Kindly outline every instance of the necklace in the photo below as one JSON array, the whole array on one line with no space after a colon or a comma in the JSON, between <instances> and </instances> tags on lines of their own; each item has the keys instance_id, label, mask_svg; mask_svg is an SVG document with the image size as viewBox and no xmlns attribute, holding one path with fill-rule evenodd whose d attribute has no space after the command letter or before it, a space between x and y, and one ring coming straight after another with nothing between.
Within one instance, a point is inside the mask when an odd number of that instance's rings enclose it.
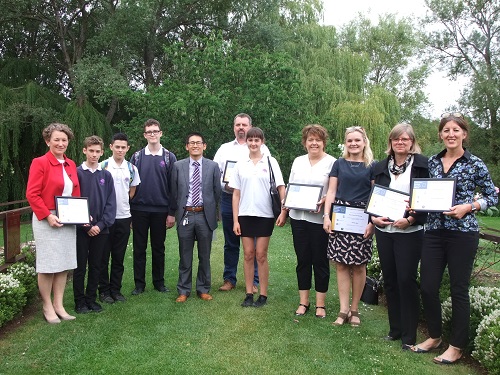
<instances>
[{"instance_id":1,"label":"necklace","mask_svg":"<svg viewBox=\"0 0 500 375\"><path fill-rule=\"evenodd\" d=\"M361 164L363 162L353 162L348 160L349 163L351 168L358 168Z\"/></svg>"}]
</instances>

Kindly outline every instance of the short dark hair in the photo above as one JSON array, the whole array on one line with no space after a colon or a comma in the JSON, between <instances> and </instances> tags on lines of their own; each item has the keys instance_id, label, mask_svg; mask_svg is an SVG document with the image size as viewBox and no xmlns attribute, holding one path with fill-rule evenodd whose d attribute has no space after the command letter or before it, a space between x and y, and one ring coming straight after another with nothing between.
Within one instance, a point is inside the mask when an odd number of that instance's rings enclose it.
<instances>
[{"instance_id":1,"label":"short dark hair","mask_svg":"<svg viewBox=\"0 0 500 375\"><path fill-rule=\"evenodd\" d=\"M189 139L193 136L197 136L201 138L203 143L206 144L204 136L201 133L197 132L192 132L188 134L185 140L185 142L186 146L189 142Z\"/></svg>"},{"instance_id":2,"label":"short dark hair","mask_svg":"<svg viewBox=\"0 0 500 375\"><path fill-rule=\"evenodd\" d=\"M470 128L468 123L466 119L462 116L454 116L453 114L449 114L451 115L441 118L438 129L440 133L444 127L449 121L453 121L468 134L470 133Z\"/></svg>"},{"instance_id":3,"label":"short dark hair","mask_svg":"<svg viewBox=\"0 0 500 375\"><path fill-rule=\"evenodd\" d=\"M236 115L233 120L233 125L234 123L235 122L237 118L247 118L249 121L249 125L252 126L252 119L248 114L244 113L240 113Z\"/></svg>"},{"instance_id":4,"label":"short dark hair","mask_svg":"<svg viewBox=\"0 0 500 375\"><path fill-rule=\"evenodd\" d=\"M159 121L155 119L149 118L151 119L146 120L143 127L143 131L145 131L147 127L155 125L158 126L158 127L161 132L161 127Z\"/></svg>"},{"instance_id":5,"label":"short dark hair","mask_svg":"<svg viewBox=\"0 0 500 375\"><path fill-rule=\"evenodd\" d=\"M253 138L260 138L263 142L265 141L264 132L258 127L252 127L247 131L246 135L246 139Z\"/></svg>"},{"instance_id":6,"label":"short dark hair","mask_svg":"<svg viewBox=\"0 0 500 375\"><path fill-rule=\"evenodd\" d=\"M302 135L301 142L304 147L306 143L307 139L310 135L318 137L323 143L325 149L326 145L328 136L328 132L323 126L316 124L312 124L304 127L302 131Z\"/></svg>"},{"instance_id":7,"label":"short dark hair","mask_svg":"<svg viewBox=\"0 0 500 375\"><path fill-rule=\"evenodd\" d=\"M126 141L128 145L128 136L126 134L122 133L115 133L112 137L111 144L114 144L115 141Z\"/></svg>"}]
</instances>

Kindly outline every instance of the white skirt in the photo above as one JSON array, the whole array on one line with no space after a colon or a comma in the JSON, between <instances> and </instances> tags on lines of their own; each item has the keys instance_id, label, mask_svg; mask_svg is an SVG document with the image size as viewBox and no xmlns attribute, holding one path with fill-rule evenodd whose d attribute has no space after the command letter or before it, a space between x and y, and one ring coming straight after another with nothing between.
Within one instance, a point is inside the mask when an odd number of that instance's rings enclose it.
<instances>
[{"instance_id":1,"label":"white skirt","mask_svg":"<svg viewBox=\"0 0 500 375\"><path fill-rule=\"evenodd\" d=\"M75 225L65 225L59 228L55 227L51 227L46 219L39 221L33 213L32 225L36 249L36 273L56 273L77 268L76 247L76 229Z\"/></svg>"}]
</instances>

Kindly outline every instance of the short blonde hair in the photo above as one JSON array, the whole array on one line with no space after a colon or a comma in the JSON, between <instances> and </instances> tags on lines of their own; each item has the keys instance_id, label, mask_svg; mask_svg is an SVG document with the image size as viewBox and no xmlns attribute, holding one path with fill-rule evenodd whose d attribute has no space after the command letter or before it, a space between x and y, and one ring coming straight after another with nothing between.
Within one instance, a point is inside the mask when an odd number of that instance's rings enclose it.
<instances>
[{"instance_id":1,"label":"short blonde hair","mask_svg":"<svg viewBox=\"0 0 500 375\"><path fill-rule=\"evenodd\" d=\"M405 123L402 123L395 125L389 134L388 141L388 149L384 152L388 155L394 155L394 152L392 148L392 140L397 139L405 132L410 138L412 142L412 145L410 149L409 153L413 154L417 153L417 154L421 153L421 149L416 139L414 130L411 124Z\"/></svg>"},{"instance_id":2,"label":"short blonde hair","mask_svg":"<svg viewBox=\"0 0 500 375\"><path fill-rule=\"evenodd\" d=\"M360 126L352 126L347 128L345 133L344 144L346 143L346 139L348 135L354 132L359 132L362 136L364 143L365 141L365 146L363 150L363 159L365 166L369 166L373 161L373 153L370 146L370 142L367 136L364 128ZM343 155L342 156L344 159L350 156L349 152L347 147L344 147Z\"/></svg>"}]
</instances>

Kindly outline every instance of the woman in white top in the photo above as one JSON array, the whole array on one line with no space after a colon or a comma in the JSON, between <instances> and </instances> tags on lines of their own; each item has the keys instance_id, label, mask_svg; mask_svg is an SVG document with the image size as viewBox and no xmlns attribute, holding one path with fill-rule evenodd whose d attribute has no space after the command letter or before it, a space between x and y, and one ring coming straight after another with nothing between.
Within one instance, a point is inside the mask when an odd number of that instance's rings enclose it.
<instances>
[{"instance_id":1,"label":"woman in white top","mask_svg":"<svg viewBox=\"0 0 500 375\"><path fill-rule=\"evenodd\" d=\"M321 318L326 318L325 299L328 288L330 274L329 263L327 256L328 235L323 229L323 206L329 182L329 174L336 159L325 152L328 133L326 129L320 125L308 125L302 129L302 144L308 154L297 157L293 162L290 174L289 183L294 183L310 185L323 185L323 190L316 211L306 211L294 209L290 209L289 214L291 219L291 223L294 247L297 258L297 264L296 269L300 302L295 314L299 316L305 315L310 307L309 296L312 285L312 279L314 270L314 283L316 294L316 317ZM287 211L283 210L281 215L286 221Z\"/></svg>"},{"instance_id":2,"label":"woman in white top","mask_svg":"<svg viewBox=\"0 0 500 375\"><path fill-rule=\"evenodd\" d=\"M261 147L264 143L264 132L259 128L253 127L247 131L246 140L249 150L249 155L247 159L238 161L234 168L229 187L234 188L233 197L233 219L234 223L233 230L236 235L241 236L244 252L244 272L246 288L246 297L241 306L245 307L252 306L260 307L266 304L269 273L269 269L267 255L270 238L275 224L270 193L270 165L272 169L281 199L284 198L285 189L281 170L276 160L272 157L264 157L261 151ZM260 282L260 295L254 303L253 296L254 258L257 257L258 271ZM285 225L280 216L275 223L280 226Z\"/></svg>"}]
</instances>

